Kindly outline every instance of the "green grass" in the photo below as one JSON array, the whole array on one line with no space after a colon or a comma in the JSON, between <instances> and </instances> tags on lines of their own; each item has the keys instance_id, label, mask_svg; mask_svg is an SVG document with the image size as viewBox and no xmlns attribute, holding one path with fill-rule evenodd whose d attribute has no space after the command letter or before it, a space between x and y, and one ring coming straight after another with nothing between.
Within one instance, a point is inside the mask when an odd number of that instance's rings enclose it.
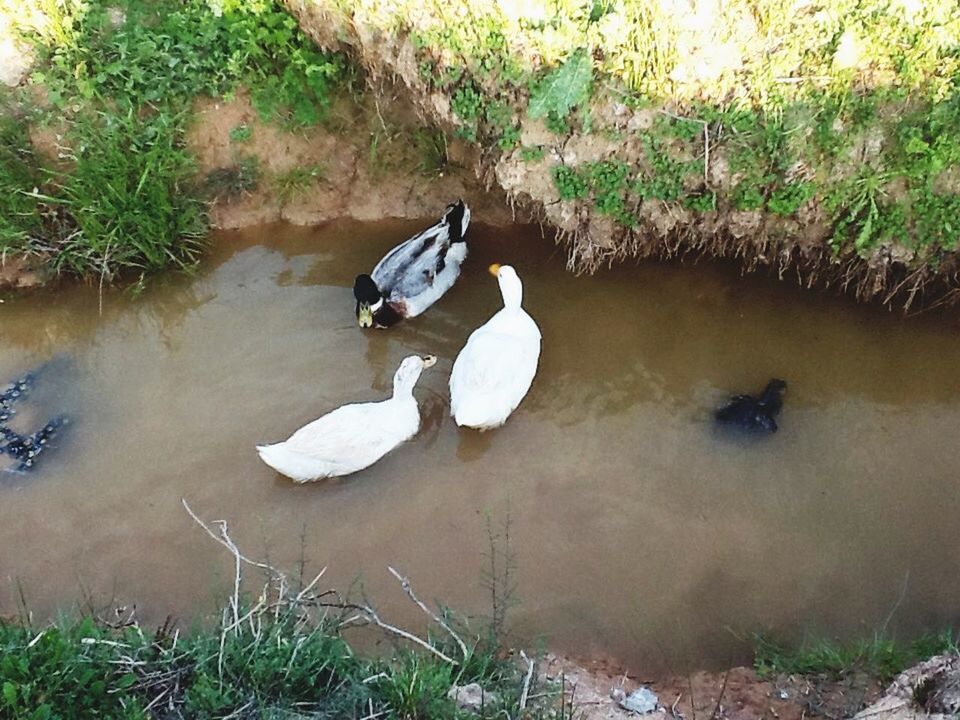
<instances>
[{"instance_id":1,"label":"green grass","mask_svg":"<svg viewBox=\"0 0 960 720\"><path fill-rule=\"evenodd\" d=\"M122 274L138 276L172 266L187 268L197 258L205 228L205 208L193 186L194 163L169 125L181 123L181 118L163 114L140 117L130 107L125 114L92 114L75 123L63 151L72 163L68 171L45 168L30 148L21 125L9 117L0 119L0 183L3 189L0 213L0 248L45 256L54 272L81 275L96 275L110 282Z\"/></svg>"},{"instance_id":2,"label":"green grass","mask_svg":"<svg viewBox=\"0 0 960 720\"><path fill-rule=\"evenodd\" d=\"M449 100L455 135L481 145L485 156L517 151L527 161L542 160L544 146L562 147L568 134L596 135L612 142L602 167L619 169L613 175L581 162L549 169L562 201L585 203L630 230L638 224L637 207L650 200L686 209L686 214L717 213L720 221L733 210L768 214L774 227L795 227L816 208L829 225L827 242L837 256L866 258L889 244L915 253L914 264L937 264L960 244L960 5L929 0L831 0L824 6L798 5L790 0L733 0L689 23L642 1L549 0L543 10L475 0L458 7L405 0L319 0L323 7L411 43L419 81ZM245 85L261 118L292 129L323 121L334 93L352 83L356 71L343 55L319 52L277 0L202 0L108 3L104 0L0 0L0 14L40 45L40 63L34 79L48 90L51 117L66 123L67 145L75 146L96 113L122 117L131 110L144 122L154 115L173 118L198 95L226 96ZM26 218L38 199L26 196L35 187L55 197L42 166L26 173L0 169L7 218L0 229L1 249L32 247L49 231L47 219ZM385 126L370 141L370 164L387 166L400 153L388 145L413 145L402 157L427 175L438 174L446 163L446 144L433 128L401 140ZM652 112L654 122L632 132L608 125L603 110L615 105ZM543 123L557 138L538 148L521 147L523 123ZM179 152L185 127L179 120L157 124L174 137L163 145ZM312 179L297 174L276 185L285 193L299 192ZM58 266L78 272L100 272L79 256ZM7 159L30 154L20 138L1 151ZM38 7L50 20L40 29L22 20ZM247 142L250 130L233 129L231 142ZM727 167L726 181L711 175L718 163ZM137 257L134 267L155 267L151 257ZM171 174L165 185L186 187Z\"/></svg>"},{"instance_id":3,"label":"green grass","mask_svg":"<svg viewBox=\"0 0 960 720\"><path fill-rule=\"evenodd\" d=\"M42 182L39 166L29 141L24 123L12 115L0 113L0 252L4 249L20 250L27 246L31 238L38 236L41 231L41 219L38 209L38 200L33 194L33 189L40 186Z\"/></svg>"},{"instance_id":4,"label":"green grass","mask_svg":"<svg viewBox=\"0 0 960 720\"><path fill-rule=\"evenodd\" d=\"M231 129L229 133L229 138L232 143L243 143L247 142L251 139L253 131L249 125L245 124L241 124Z\"/></svg>"},{"instance_id":5,"label":"green grass","mask_svg":"<svg viewBox=\"0 0 960 720\"><path fill-rule=\"evenodd\" d=\"M461 137L510 152L520 143L516 119L542 120L561 146L567 133L613 132L596 122L594 105L615 103L660 111L652 127L635 132L644 156L616 154L609 161L629 164L630 193L590 187L588 167L554 168L551 173L562 200L591 202L597 210L630 228L636 221L631 203L647 199L675 203L695 212L750 210L793 219L809 204L824 206L832 226L830 243L836 253L867 256L888 243L917 251L917 263L935 262L960 245L960 179L960 5L926 0L906 4L892 0L832 0L824 6L798 6L786 0L735 0L693 22L679 23L677 17L639 0L616 2L550 0L541 13L473 0L460 13L440 4L414 13L414 0L325 0L327 4L393 35L410 34L423 82L449 97ZM713 157L727 161L732 182L718 185L704 175L708 139ZM864 162L864 148L879 143L880 153ZM524 160L536 157L527 147L519 149Z\"/></svg>"},{"instance_id":6,"label":"green grass","mask_svg":"<svg viewBox=\"0 0 960 720\"><path fill-rule=\"evenodd\" d=\"M923 636L908 644L899 643L889 636L881 633L869 638L850 643L843 643L823 638L810 639L797 647L787 646L762 635L754 637L755 667L762 678L778 674L824 674L835 678L858 670L886 682L910 666L938 654L958 652L960 639L953 631L944 631L938 634Z\"/></svg>"},{"instance_id":7,"label":"green grass","mask_svg":"<svg viewBox=\"0 0 960 720\"><path fill-rule=\"evenodd\" d=\"M32 625L31 615L22 605L20 623L0 623L0 718L13 720L101 718L123 720L169 717L209 720L229 718L271 718L327 720L368 717L396 720L449 720L556 717L558 688L548 680L526 676L527 667L510 660L499 639L512 588L513 563L507 522L501 532L490 534L490 587L494 615L477 629L441 605L432 610L417 599L408 581L391 569L405 590L430 619L428 631L417 636L385 622L364 596L362 602L318 586L324 572L305 583L302 561L297 576L290 576L268 565L236 555L236 586L225 606L190 632L180 632L170 620L152 633L139 626L133 613L113 624L82 615L39 627ZM383 631L387 650L373 655L356 654L342 632L360 625ZM449 694L452 686L478 683L490 699L478 714L458 710ZM252 598L240 591L248 562L256 568L263 588ZM235 549L224 525L219 526L221 543ZM186 509L211 536L216 531L198 519L184 501ZM521 708L524 687L530 696Z\"/></svg>"},{"instance_id":8,"label":"green grass","mask_svg":"<svg viewBox=\"0 0 960 720\"><path fill-rule=\"evenodd\" d=\"M61 129L67 162L52 166L32 152L20 118L0 111L0 252L17 251L43 256L57 273L108 279L145 275L168 267L187 268L196 260L205 224L204 196L235 197L257 186L259 172L246 161L216 172L203 183L194 182L194 163L184 147L190 104L201 95L221 97L247 86L260 118L291 129L316 124L325 118L333 94L351 80L343 57L318 51L299 29L294 19L274 0L209 4L201 0L109 3L99 0L83 3L60 0L3 0L0 18L25 17L36 8L52 19L42 32L21 23L19 30L38 47L39 63L31 81L46 88L48 103L40 114ZM284 193L292 192L314 177L291 176L279 184ZM238 144L250 139L250 127L232 130L230 139Z\"/></svg>"},{"instance_id":9,"label":"green grass","mask_svg":"<svg viewBox=\"0 0 960 720\"><path fill-rule=\"evenodd\" d=\"M223 2L219 13L208 3L196 0L143 3L131 0L125 3L90 2L87 11L78 11L79 34L71 43L44 46L46 65L33 78L47 87L51 102L61 110L69 111L78 101L123 101L138 106L167 107L202 94L217 96L234 91L241 83L250 87L253 103L263 119L299 126L314 125L325 115L333 88L347 77L343 58L318 51L298 27L295 20L272 0L257 0L253 2ZM124 21L118 25L110 10L118 7L124 10Z\"/></svg>"},{"instance_id":10,"label":"green grass","mask_svg":"<svg viewBox=\"0 0 960 720\"><path fill-rule=\"evenodd\" d=\"M405 720L441 720L516 717L525 670L499 652L498 647L480 640L462 624L454 625L468 643L465 657L450 636L447 643L430 636L430 643L456 660L450 663L423 649L398 648L387 656L367 657L356 654L341 633L342 611L321 606L335 598L317 593L300 596L288 589L282 596L268 595L255 605L225 606L217 623L185 633L174 632L169 625L150 633L134 623L115 628L88 617L68 619L41 628L22 624L0 624L0 717L13 720L101 718L131 720L152 717L187 717L202 720L231 717L342 719L373 716ZM453 684L479 683L492 699L478 716L459 711L447 694ZM528 717L547 717L557 692L549 683L533 682L536 697L527 705Z\"/></svg>"},{"instance_id":11,"label":"green grass","mask_svg":"<svg viewBox=\"0 0 960 720\"><path fill-rule=\"evenodd\" d=\"M134 269L142 274L172 266L187 267L196 259L205 229L204 207L193 188L194 166L192 158L180 144L176 129L180 122L179 118L164 113L141 119L131 107L125 115L104 115L79 122L72 135L75 163L71 171L52 177L51 186L57 189L57 199L50 206L61 208L71 218L72 232L60 240L54 261L54 268L81 275L92 270L112 280L119 271Z\"/></svg>"},{"instance_id":12,"label":"green grass","mask_svg":"<svg viewBox=\"0 0 960 720\"><path fill-rule=\"evenodd\" d=\"M259 187L261 178L261 172L258 159L252 156L240 156L234 164L216 169L207 174L204 181L204 187L208 196L215 200L232 200L250 193Z\"/></svg>"},{"instance_id":13,"label":"green grass","mask_svg":"<svg viewBox=\"0 0 960 720\"><path fill-rule=\"evenodd\" d=\"M274 177L273 184L277 195L283 203L289 201L316 183L324 179L325 171L323 164L314 164L294 167L287 171Z\"/></svg>"},{"instance_id":14,"label":"green grass","mask_svg":"<svg viewBox=\"0 0 960 720\"><path fill-rule=\"evenodd\" d=\"M440 130L425 128L417 128L413 133L412 138L414 150L418 158L417 163L417 170L425 176L436 176L442 173L448 165L447 146L446 138Z\"/></svg>"}]
</instances>

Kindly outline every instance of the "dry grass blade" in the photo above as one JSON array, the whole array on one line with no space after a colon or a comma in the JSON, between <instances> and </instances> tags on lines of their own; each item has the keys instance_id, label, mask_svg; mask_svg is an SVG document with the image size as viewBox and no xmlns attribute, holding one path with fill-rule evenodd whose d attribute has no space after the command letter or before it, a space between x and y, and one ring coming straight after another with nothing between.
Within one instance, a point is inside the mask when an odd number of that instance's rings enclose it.
<instances>
[{"instance_id":1,"label":"dry grass blade","mask_svg":"<svg viewBox=\"0 0 960 720\"><path fill-rule=\"evenodd\" d=\"M520 650L520 656L527 665L527 671L524 680L521 693L518 714L522 714L526 707L529 695L530 686L533 676L535 665L534 661L528 658L524 651Z\"/></svg>"}]
</instances>

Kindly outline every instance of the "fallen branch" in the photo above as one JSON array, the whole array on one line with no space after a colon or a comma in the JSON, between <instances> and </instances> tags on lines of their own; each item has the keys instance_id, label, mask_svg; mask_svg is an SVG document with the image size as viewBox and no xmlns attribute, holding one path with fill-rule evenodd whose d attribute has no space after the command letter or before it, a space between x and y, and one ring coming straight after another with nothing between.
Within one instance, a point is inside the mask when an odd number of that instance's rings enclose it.
<instances>
[{"instance_id":1,"label":"fallen branch","mask_svg":"<svg viewBox=\"0 0 960 720\"><path fill-rule=\"evenodd\" d=\"M266 570L279 578L285 577L285 575L268 564L256 561L248 558L238 551L237 547L227 535L227 522L224 520L216 520L211 523L217 525L220 530L220 534L214 533L207 524L202 521L191 509L185 498L181 498L181 502L184 507L193 520L199 524L212 538L232 552L237 551L237 557L243 562L254 567Z\"/></svg>"},{"instance_id":2,"label":"fallen branch","mask_svg":"<svg viewBox=\"0 0 960 720\"><path fill-rule=\"evenodd\" d=\"M212 538L227 549L233 555L235 563L234 588L230 604L233 617L231 621L223 617L218 668L222 674L222 660L228 631L237 630L245 620L252 620L256 612L265 609L268 584L253 610L240 617L239 606L241 567L243 563L268 572L279 583L278 591L281 605L286 595L286 576L271 565L248 558L241 552L228 533L228 526L226 520L217 520L207 524L196 515L185 499L181 497L181 502L188 514ZM373 624L385 631L415 644L446 662L456 666L460 663L426 641L412 633L383 621L372 605L347 603L341 599L334 603L317 602L318 598L314 597L310 600L318 607L352 610L359 614L339 623L341 628L358 620ZM391 567L390 571L400 582L407 595L436 622L442 626L457 642L466 660L469 653L465 644L448 625L415 596L408 580ZM291 605L301 604L306 596L327 571L325 567L316 577L293 598L289 600ZM330 592L320 594L320 599Z\"/></svg>"},{"instance_id":3,"label":"fallen branch","mask_svg":"<svg viewBox=\"0 0 960 720\"><path fill-rule=\"evenodd\" d=\"M409 579L401 575L392 567L388 566L389 572L401 583L401 587L414 603L418 605L431 619L442 627L457 643L461 651L463 659L466 660L469 655L467 647L463 641L444 620L432 611L421 601L417 598L412 589Z\"/></svg>"},{"instance_id":4,"label":"fallen branch","mask_svg":"<svg viewBox=\"0 0 960 720\"><path fill-rule=\"evenodd\" d=\"M459 665L458 661L448 656L428 642L409 632L385 622L381 619L376 611L369 605L361 605L350 603L321 603L321 606L347 610L355 610L357 614L340 623L341 628L360 620L373 624L385 631L414 643L443 660L453 665Z\"/></svg>"}]
</instances>

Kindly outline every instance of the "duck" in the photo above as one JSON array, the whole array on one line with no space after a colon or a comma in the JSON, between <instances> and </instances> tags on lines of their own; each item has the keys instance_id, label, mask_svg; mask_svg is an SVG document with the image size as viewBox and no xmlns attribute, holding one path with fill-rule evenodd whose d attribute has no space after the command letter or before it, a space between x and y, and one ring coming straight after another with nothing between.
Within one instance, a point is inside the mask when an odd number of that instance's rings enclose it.
<instances>
[{"instance_id":1,"label":"duck","mask_svg":"<svg viewBox=\"0 0 960 720\"><path fill-rule=\"evenodd\" d=\"M504 306L484 324L473 331L455 360L449 380L451 412L458 426L484 431L502 426L526 395L536 374L541 347L541 332L537 324L522 307L523 285L513 266L494 264L489 267L489 272L497 278Z\"/></svg>"},{"instance_id":2,"label":"duck","mask_svg":"<svg viewBox=\"0 0 960 720\"><path fill-rule=\"evenodd\" d=\"M418 316L439 300L455 284L467 254L466 234L471 216L469 208L461 198L455 203L448 205L441 219L434 225L391 249L377 264L371 273L358 275L354 282L355 311L360 328L389 328L404 319Z\"/></svg>"},{"instance_id":3,"label":"duck","mask_svg":"<svg viewBox=\"0 0 960 720\"><path fill-rule=\"evenodd\" d=\"M423 370L436 364L436 357L411 355L403 359L394 376L392 397L382 401L343 405L302 427L283 442L257 446L257 451L262 461L273 469L298 483L352 474L370 466L418 432L420 425L419 407L412 392Z\"/></svg>"},{"instance_id":4,"label":"duck","mask_svg":"<svg viewBox=\"0 0 960 720\"><path fill-rule=\"evenodd\" d=\"M782 395L787 386L785 381L774 377L769 382L759 397L748 395L739 395L731 397L725 405L716 411L715 418L720 424L734 426L749 431L762 431L772 433L776 432L778 428L775 418L782 408L783 402Z\"/></svg>"}]
</instances>

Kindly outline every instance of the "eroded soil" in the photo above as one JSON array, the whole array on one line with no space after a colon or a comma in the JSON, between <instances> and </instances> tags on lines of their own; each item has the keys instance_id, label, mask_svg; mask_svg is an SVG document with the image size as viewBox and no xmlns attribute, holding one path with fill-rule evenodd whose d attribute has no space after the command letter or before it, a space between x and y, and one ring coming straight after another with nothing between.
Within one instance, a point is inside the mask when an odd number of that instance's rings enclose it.
<instances>
[{"instance_id":1,"label":"eroded soil","mask_svg":"<svg viewBox=\"0 0 960 720\"><path fill-rule=\"evenodd\" d=\"M721 671L698 671L688 674L646 678L618 671L614 665L605 661L580 661L549 654L541 671L561 685L567 698L582 715L583 720L629 720L640 716L619 707L617 698L628 695L642 685L654 692L658 699L658 710L647 717L680 720L710 719L743 720L801 720L806 717L849 718L881 696L883 691L880 683L866 675L857 673L838 681L823 677L781 676L761 679L753 668L740 666Z\"/></svg>"}]
</instances>

